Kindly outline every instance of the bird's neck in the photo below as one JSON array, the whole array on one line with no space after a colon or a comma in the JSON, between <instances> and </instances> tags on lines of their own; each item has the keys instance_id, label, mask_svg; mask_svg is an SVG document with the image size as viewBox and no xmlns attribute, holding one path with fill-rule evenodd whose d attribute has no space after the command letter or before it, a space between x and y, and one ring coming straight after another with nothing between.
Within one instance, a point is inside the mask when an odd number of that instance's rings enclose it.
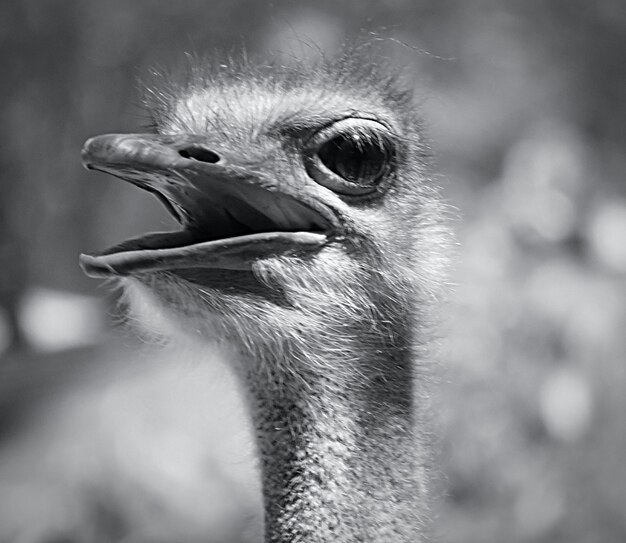
<instances>
[{"instance_id":1,"label":"bird's neck","mask_svg":"<svg viewBox=\"0 0 626 543\"><path fill-rule=\"evenodd\" d=\"M261 378L256 374L250 383L262 472L264 497L266 542L278 543L351 542L420 542L420 529L426 516L423 453L415 428L410 353L395 352L395 359L386 359L380 350L374 349L349 362L354 371L341 371L347 361L327 355L315 362L310 355L300 360L295 356L295 364L302 364L295 372L276 363L270 366L279 369Z\"/></svg>"}]
</instances>

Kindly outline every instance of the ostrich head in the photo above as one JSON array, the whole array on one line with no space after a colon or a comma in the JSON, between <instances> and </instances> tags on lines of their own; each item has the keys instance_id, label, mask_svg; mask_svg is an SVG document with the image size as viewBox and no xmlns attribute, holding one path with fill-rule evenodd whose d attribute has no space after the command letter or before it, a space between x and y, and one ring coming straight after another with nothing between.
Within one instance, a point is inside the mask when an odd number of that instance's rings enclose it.
<instances>
[{"instance_id":1,"label":"ostrich head","mask_svg":"<svg viewBox=\"0 0 626 543\"><path fill-rule=\"evenodd\" d=\"M271 541L414 541L423 523L423 449L420 445L419 407L415 405L416 353L423 340L428 307L439 286L445 231L440 224L440 205L428 178L428 154L411 94L396 78L353 52L312 67L296 69L279 66L197 67L185 80L151 92L155 133L98 136L87 141L82 154L85 166L113 174L155 194L182 226L179 232L151 234L125 242L98 255L82 255L81 264L90 276L119 278L132 293L147 297L168 313L175 332L230 343L241 356L237 369L248 393L262 460L267 538Z\"/></svg>"}]
</instances>

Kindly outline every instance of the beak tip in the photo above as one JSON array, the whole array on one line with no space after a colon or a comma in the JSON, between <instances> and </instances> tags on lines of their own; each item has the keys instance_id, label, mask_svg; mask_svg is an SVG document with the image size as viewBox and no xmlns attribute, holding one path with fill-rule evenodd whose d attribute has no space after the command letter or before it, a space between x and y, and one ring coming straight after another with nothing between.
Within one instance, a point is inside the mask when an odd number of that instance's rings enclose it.
<instances>
[{"instance_id":1,"label":"beak tip","mask_svg":"<svg viewBox=\"0 0 626 543\"><path fill-rule=\"evenodd\" d=\"M81 160L83 167L89 170L93 169L92 165L93 161L94 151L97 146L97 142L101 137L97 136L87 139L84 144L81 151Z\"/></svg>"},{"instance_id":2,"label":"beak tip","mask_svg":"<svg viewBox=\"0 0 626 543\"><path fill-rule=\"evenodd\" d=\"M79 257L79 264L83 272L88 276L94 278L104 278L109 277L112 275L117 275L116 270L111 267L98 262L97 258L91 255L85 254L81 254Z\"/></svg>"}]
</instances>

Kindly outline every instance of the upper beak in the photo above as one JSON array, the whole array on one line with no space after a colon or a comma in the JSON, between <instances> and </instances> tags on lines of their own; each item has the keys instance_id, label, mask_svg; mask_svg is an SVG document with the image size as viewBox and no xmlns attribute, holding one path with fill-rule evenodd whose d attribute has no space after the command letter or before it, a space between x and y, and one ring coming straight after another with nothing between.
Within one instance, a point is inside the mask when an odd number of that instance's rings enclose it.
<instances>
[{"instance_id":1,"label":"upper beak","mask_svg":"<svg viewBox=\"0 0 626 543\"><path fill-rule=\"evenodd\" d=\"M107 134L88 139L82 151L82 159L85 167L110 173L155 194L179 222L189 227L200 226L203 218L209 216L214 219L227 209L229 198L242 197L245 189L246 195L241 202L256 199L247 191L263 190L263 185L268 185L268 180L250 177L240 166L222 164L219 156L201 143L198 136L187 135L169 136L146 134Z\"/></svg>"}]
</instances>

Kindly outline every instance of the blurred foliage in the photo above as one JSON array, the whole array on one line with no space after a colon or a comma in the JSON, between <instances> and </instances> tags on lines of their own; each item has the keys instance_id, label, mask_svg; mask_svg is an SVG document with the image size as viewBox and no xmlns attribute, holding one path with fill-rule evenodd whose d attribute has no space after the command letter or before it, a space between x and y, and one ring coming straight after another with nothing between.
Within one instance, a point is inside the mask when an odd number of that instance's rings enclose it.
<instances>
[{"instance_id":1,"label":"blurred foliage","mask_svg":"<svg viewBox=\"0 0 626 543\"><path fill-rule=\"evenodd\" d=\"M585 184L589 177L587 155L569 130L541 125L533 135L513 145L505 158L503 171L497 181L477 191L470 220L459 235L462 247L457 272L457 289L448 350L449 384L440 402L447 426L444 446L450 494L444 517L452 526L449 541L618 542L626 538L626 473L620 468L626 446L626 423L623 417L626 407L626 340L622 332L626 324L626 265L624 246L626 235L626 200L615 196L610 199Z\"/></svg>"},{"instance_id":2,"label":"blurred foliage","mask_svg":"<svg viewBox=\"0 0 626 543\"><path fill-rule=\"evenodd\" d=\"M92 406L94 363L79 371L80 359L95 359L112 373L117 350L105 355L84 351L52 356L27 353L33 326L45 327L45 315L32 300L41 287L94 295L96 286L77 267L77 253L170 224L156 204L128 186L81 170L79 152L85 138L103 132L140 131L145 123L136 81L151 65L174 65L185 51L227 50L244 44L253 51L293 46L299 37L328 49L362 28L381 30L415 48L413 62L428 88L424 108L439 161L445 196L459 211L456 285L444 358L448 371L440 402L444 431L442 459L449 493L441 505L440 522L444 542L612 543L626 541L626 472L621 464L626 448L626 204L626 70L621 53L626 50L626 4L621 0L526 0L435 0L257 1L55 0L6 0L0 4L0 54L2 58L0 160L0 343L7 348L0 392L3 445L0 454L0 517L14 521L13 533L0 523L0 541L19 534L19 519L32 530L19 541L56 541L54 534L36 526L48 522L69 541L194 541L207 522L193 506L184 511L173 502L193 503L199 495L225 496L223 517L232 523L233 480L241 477L232 466L203 471L196 486L187 483L190 473L172 475L159 463L134 472L114 450L115 437L140 431L124 415L140 408L129 393L126 413ZM184 425L175 441L188 460L191 448L205 445L215 459L215 439L192 440L199 432ZM140 430L144 441L124 444L137 455L173 441L149 426ZM153 406L172 382L153 386L151 380L140 389L153 391L144 404ZM167 535L141 532L158 518L172 529ZM52 431L43 432L40 415L24 419L26 412L49 412ZM179 492L163 493L153 479L178 483ZM173 429L186 417L165 405ZM239 537L231 524L222 531L223 540ZM211 428L216 440L229 441L223 429ZM82 408L93 417L75 420ZM55 325L77 321L58 317ZM71 430L80 428L81 442Z\"/></svg>"}]
</instances>

